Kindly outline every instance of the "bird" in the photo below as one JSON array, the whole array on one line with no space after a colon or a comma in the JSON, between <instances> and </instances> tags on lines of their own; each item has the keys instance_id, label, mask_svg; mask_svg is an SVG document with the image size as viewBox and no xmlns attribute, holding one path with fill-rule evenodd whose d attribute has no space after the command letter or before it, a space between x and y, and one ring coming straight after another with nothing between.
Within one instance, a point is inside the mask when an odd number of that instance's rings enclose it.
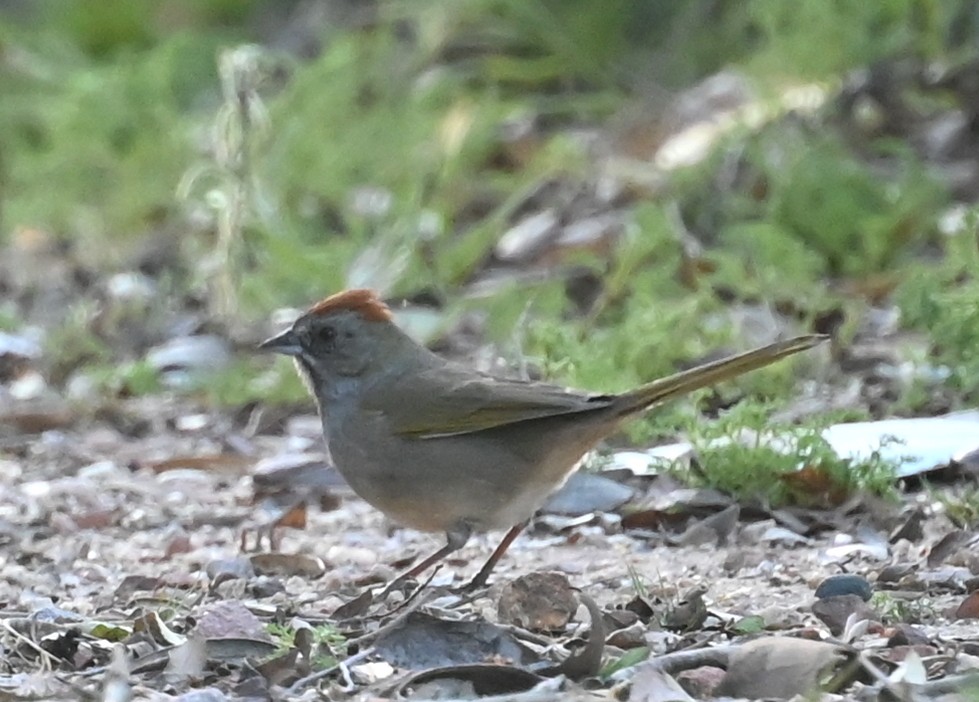
<instances>
[{"instance_id":1,"label":"bird","mask_svg":"<svg viewBox=\"0 0 979 702\"><path fill-rule=\"evenodd\" d=\"M666 401L810 349L824 340L823 335L803 335L694 367L617 394L601 394L540 382L497 377L445 359L414 340L397 325L390 308L373 289L351 289L334 294L311 306L291 326L260 344L262 350L290 356L319 410L325 441L336 467L357 495L398 524L426 532L437 532L445 535L445 545L397 578L397 582L416 577L465 545L476 532L509 530L465 590L484 587L495 565L544 501L566 481L585 454L629 420Z\"/></svg>"}]
</instances>

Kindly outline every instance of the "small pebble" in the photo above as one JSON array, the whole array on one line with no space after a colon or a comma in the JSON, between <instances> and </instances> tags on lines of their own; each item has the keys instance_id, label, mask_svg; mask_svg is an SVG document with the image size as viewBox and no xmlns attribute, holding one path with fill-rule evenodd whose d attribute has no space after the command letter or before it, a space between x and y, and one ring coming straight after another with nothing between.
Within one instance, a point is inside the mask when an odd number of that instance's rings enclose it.
<instances>
[{"instance_id":1,"label":"small pebble","mask_svg":"<svg viewBox=\"0 0 979 702\"><path fill-rule=\"evenodd\" d=\"M913 567L909 564L902 563L885 566L879 573L877 579L877 583L894 583L898 582L906 575L913 571Z\"/></svg>"},{"instance_id":2,"label":"small pebble","mask_svg":"<svg viewBox=\"0 0 979 702\"><path fill-rule=\"evenodd\" d=\"M816 599L824 599L844 595L857 595L864 601L869 601L873 592L871 584L861 576L850 574L840 574L831 576L823 580L816 589L815 594Z\"/></svg>"}]
</instances>

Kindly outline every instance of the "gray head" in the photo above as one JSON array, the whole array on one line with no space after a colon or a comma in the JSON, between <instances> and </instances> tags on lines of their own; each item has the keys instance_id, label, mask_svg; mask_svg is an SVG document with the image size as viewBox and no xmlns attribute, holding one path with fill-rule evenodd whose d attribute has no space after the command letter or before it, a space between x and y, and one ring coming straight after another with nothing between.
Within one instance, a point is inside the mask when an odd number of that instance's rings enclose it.
<instances>
[{"instance_id":1,"label":"gray head","mask_svg":"<svg viewBox=\"0 0 979 702\"><path fill-rule=\"evenodd\" d=\"M261 344L260 348L294 357L301 375L317 389L326 389L346 379L361 377L371 372L383 374L402 359L415 357L417 353L405 353L403 348L420 348L393 324L391 311L373 291L360 289L341 292L327 298L312 307L287 330Z\"/></svg>"}]
</instances>

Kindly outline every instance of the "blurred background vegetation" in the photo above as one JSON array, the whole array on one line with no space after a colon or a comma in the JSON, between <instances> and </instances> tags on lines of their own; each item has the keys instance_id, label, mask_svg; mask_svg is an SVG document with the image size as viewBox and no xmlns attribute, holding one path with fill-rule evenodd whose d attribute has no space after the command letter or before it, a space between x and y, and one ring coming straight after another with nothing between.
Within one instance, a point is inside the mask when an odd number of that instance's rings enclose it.
<instances>
[{"instance_id":1,"label":"blurred background vegetation","mask_svg":"<svg viewBox=\"0 0 979 702\"><path fill-rule=\"evenodd\" d=\"M130 395L159 390L166 380L146 352L173 337L211 331L247 350L268 330L273 310L304 305L346 286L375 286L399 306L403 323L440 350L491 365L502 356L523 372L610 391L666 373L719 347L741 348L785 334L818 331L834 334L832 371L805 360L749 377L738 385L770 400L799 392L799 379L818 375L849 399L830 405L857 414L929 414L975 402L979 393L979 295L975 206L979 187L979 7L965 0L881 0L877 2L550 0L6 0L0 7L0 329L26 334L45 348L46 376L53 387ZM303 395L289 368L242 353L191 390L208 402L240 406L259 399L298 402ZM677 409L636 430L646 436L661 434L688 409ZM733 402L731 393L711 396L699 408L708 414Z\"/></svg>"}]
</instances>

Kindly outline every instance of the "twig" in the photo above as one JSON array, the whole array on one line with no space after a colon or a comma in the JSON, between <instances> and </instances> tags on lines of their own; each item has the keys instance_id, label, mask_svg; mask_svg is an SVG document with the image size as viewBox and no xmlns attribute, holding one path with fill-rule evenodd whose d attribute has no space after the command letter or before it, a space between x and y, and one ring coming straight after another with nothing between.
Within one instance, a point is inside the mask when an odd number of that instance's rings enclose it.
<instances>
[{"instance_id":1,"label":"twig","mask_svg":"<svg viewBox=\"0 0 979 702\"><path fill-rule=\"evenodd\" d=\"M348 667L364 659L375 651L374 646L369 646L335 665L302 678L293 684L287 691L287 696L297 695L301 689L326 677L338 671L344 676L349 693L355 686L349 674ZM417 595L425 589L423 584L399 609L399 615L386 624L374 631L363 635L347 642L347 646L360 646L397 627L411 614L433 597L436 591L426 591L427 597L421 597Z\"/></svg>"},{"instance_id":2,"label":"twig","mask_svg":"<svg viewBox=\"0 0 979 702\"><path fill-rule=\"evenodd\" d=\"M340 670L344 670L349 666L359 662L375 652L373 647L369 647L329 667L311 674L300 679L287 689L286 696L291 697L298 694L302 689L327 677Z\"/></svg>"},{"instance_id":3,"label":"twig","mask_svg":"<svg viewBox=\"0 0 979 702\"><path fill-rule=\"evenodd\" d=\"M398 612L409 606L429 585L443 566L437 565L432 571L426 580L417 587L402 603L386 613L384 616L389 616ZM381 597L386 596L391 589L391 584L382 591Z\"/></svg>"},{"instance_id":4,"label":"twig","mask_svg":"<svg viewBox=\"0 0 979 702\"><path fill-rule=\"evenodd\" d=\"M431 590L426 593L427 597L418 597L416 593L414 602L407 601L397 609L398 616L374 631L364 634L352 640L348 641L348 646L353 645L359 646L374 640L379 636L392 630L400 625L411 614L434 597L437 591ZM418 588L420 593L422 588Z\"/></svg>"},{"instance_id":5,"label":"twig","mask_svg":"<svg viewBox=\"0 0 979 702\"><path fill-rule=\"evenodd\" d=\"M350 670L348 665L341 663L339 666L339 671L343 679L344 683L342 688L344 692L351 693L357 688L352 678Z\"/></svg>"},{"instance_id":6,"label":"twig","mask_svg":"<svg viewBox=\"0 0 979 702\"><path fill-rule=\"evenodd\" d=\"M41 647L35 642L11 626L7 620L0 620L2 627L20 641L38 653L42 660L42 670L47 671L53 670L53 662L61 660Z\"/></svg>"}]
</instances>

